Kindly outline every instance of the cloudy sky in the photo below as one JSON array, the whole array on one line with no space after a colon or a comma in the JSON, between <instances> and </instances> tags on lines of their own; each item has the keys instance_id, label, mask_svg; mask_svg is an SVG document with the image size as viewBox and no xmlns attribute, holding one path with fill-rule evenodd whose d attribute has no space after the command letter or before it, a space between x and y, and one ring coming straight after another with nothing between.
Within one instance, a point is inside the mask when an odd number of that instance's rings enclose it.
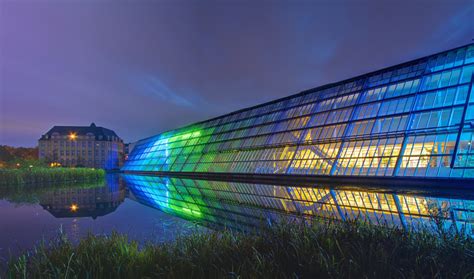
<instances>
[{"instance_id":1,"label":"cloudy sky","mask_svg":"<svg viewBox=\"0 0 474 279\"><path fill-rule=\"evenodd\" d=\"M114 130L128 143L166 130L295 93L300 91L469 43L474 39L474 2L459 0L364 1L360 0L296 1L285 2L244 0L240 1L127 1L83 0L46 1L0 0L0 144L19 146L34 146L41 135L54 125L88 125L92 122Z\"/></svg>"}]
</instances>

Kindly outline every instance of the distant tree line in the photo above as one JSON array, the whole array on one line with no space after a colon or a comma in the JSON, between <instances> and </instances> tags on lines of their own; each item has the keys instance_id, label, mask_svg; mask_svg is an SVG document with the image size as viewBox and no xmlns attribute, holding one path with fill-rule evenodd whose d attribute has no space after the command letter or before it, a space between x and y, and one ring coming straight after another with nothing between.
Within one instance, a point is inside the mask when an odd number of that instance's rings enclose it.
<instances>
[{"instance_id":1,"label":"distant tree line","mask_svg":"<svg viewBox=\"0 0 474 279\"><path fill-rule=\"evenodd\" d=\"M38 147L29 148L23 147L15 147L4 145L0 145L0 168L20 168L32 166L37 166L45 164L39 161L38 152Z\"/></svg>"}]
</instances>

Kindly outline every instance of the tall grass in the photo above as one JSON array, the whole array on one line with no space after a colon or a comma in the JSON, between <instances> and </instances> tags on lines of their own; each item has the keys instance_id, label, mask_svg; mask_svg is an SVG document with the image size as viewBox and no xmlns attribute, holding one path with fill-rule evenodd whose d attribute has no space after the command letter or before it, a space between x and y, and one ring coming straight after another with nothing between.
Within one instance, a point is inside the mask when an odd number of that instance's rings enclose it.
<instances>
[{"instance_id":1,"label":"tall grass","mask_svg":"<svg viewBox=\"0 0 474 279\"><path fill-rule=\"evenodd\" d=\"M91 182L103 179L105 175L105 171L101 169L83 168L31 168L27 169L0 169L0 186L13 186L46 184L81 181L82 182Z\"/></svg>"},{"instance_id":2,"label":"tall grass","mask_svg":"<svg viewBox=\"0 0 474 279\"><path fill-rule=\"evenodd\" d=\"M256 278L474 278L474 241L462 234L417 232L395 228L374 226L357 222L340 223L330 222L310 225L296 223L275 225L257 234L244 234L230 231L214 232L180 238L174 242L155 245L149 244L142 248L135 242L129 241L125 235L114 234L109 237L88 236L77 245L73 245L63 236L48 246L44 245L37 247L35 251L10 262L8 274L9 278L146 278L155 277L178 278L216 278L231 277Z\"/></svg>"}]
</instances>

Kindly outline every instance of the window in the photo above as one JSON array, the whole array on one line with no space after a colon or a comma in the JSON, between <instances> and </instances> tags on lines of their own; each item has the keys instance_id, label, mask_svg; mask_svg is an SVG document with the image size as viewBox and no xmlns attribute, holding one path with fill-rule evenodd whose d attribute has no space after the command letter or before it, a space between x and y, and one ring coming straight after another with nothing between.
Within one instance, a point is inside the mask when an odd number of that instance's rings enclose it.
<instances>
[{"instance_id":1,"label":"window","mask_svg":"<svg viewBox=\"0 0 474 279\"><path fill-rule=\"evenodd\" d=\"M420 136L413 136L409 138L405 152L403 157L400 171L405 175L426 176L449 176L451 159L454 148L456 138L456 134L438 134L440 135Z\"/></svg>"}]
</instances>

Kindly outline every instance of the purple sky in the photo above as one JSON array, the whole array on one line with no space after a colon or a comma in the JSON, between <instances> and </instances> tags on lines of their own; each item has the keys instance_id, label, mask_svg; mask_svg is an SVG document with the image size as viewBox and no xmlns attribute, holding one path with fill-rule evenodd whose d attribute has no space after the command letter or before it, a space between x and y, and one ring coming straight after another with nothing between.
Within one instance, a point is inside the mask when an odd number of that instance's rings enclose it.
<instances>
[{"instance_id":1,"label":"purple sky","mask_svg":"<svg viewBox=\"0 0 474 279\"><path fill-rule=\"evenodd\" d=\"M19 146L35 146L39 137L54 125L88 125L92 122L114 130L127 142L150 136L159 132L295 93L305 89L344 79L367 72L468 43L474 38L474 2L457 0L363 1L345 1L341 0L302 2L253 1L249 0L212 2L208 1L44 1L0 0L0 144Z\"/></svg>"}]
</instances>

